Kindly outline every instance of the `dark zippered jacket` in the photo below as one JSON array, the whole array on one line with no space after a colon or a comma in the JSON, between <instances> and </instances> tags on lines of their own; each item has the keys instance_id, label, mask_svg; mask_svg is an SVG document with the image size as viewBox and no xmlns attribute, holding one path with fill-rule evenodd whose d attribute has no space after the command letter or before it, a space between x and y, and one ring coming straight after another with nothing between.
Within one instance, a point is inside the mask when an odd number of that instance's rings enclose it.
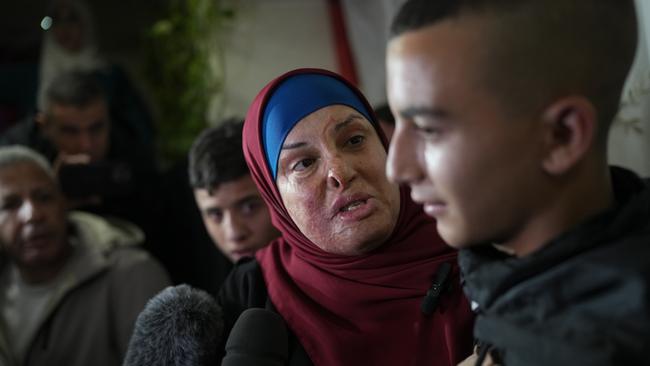
<instances>
[{"instance_id":1,"label":"dark zippered jacket","mask_svg":"<svg viewBox=\"0 0 650 366\"><path fill-rule=\"evenodd\" d=\"M557 238L540 250L524 258L508 257L489 246L460 251L459 260L465 283L465 290L477 315L475 335L482 350L490 350L490 354L505 366L526 365L650 365L650 191L648 184L631 172L613 167L612 174L616 205L608 211L591 218Z\"/></svg>"}]
</instances>

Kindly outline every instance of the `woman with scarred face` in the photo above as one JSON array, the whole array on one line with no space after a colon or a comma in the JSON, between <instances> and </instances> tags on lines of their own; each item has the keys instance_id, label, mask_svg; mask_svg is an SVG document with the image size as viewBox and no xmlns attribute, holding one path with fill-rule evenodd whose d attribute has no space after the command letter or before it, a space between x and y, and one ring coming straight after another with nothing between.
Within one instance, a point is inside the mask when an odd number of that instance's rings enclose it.
<instances>
[{"instance_id":1,"label":"woman with scarred face","mask_svg":"<svg viewBox=\"0 0 650 366\"><path fill-rule=\"evenodd\" d=\"M447 246L437 234L434 221L412 202L406 189L388 181L385 174L388 143L369 104L358 90L338 75L319 69L299 69L287 73L270 82L258 95L249 109L244 127L243 148L253 178L270 210L274 224L283 235L256 253L255 259L238 263L219 294L228 333L241 312L250 307L265 307L279 313L290 332L288 365L455 365L471 352L473 319L467 302L460 289L455 250Z\"/></svg>"}]
</instances>

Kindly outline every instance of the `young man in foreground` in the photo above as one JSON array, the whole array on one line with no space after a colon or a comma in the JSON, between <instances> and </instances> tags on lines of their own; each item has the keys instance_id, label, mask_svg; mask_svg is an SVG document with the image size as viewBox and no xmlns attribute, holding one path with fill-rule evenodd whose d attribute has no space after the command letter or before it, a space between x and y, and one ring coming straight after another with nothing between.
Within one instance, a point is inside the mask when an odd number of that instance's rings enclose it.
<instances>
[{"instance_id":1,"label":"young man in foreground","mask_svg":"<svg viewBox=\"0 0 650 366\"><path fill-rule=\"evenodd\" d=\"M393 180L411 185L413 199L423 204L426 212L437 219L439 233L451 246L461 249L459 259L468 296L477 314L475 333L479 346L475 364L494 362L507 365L611 365L644 363L650 343L650 192L644 182L632 172L607 166L607 132L617 111L621 90L634 56L637 33L633 0L592 1L588 0L408 0L394 20L387 56L389 102L397 120L388 161L388 174Z\"/></svg>"}]
</instances>

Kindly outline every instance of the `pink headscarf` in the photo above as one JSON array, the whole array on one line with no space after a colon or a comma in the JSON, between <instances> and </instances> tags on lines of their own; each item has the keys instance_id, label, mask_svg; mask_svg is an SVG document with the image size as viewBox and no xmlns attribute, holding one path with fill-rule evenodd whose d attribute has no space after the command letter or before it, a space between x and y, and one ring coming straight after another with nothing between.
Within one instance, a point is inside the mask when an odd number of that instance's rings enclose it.
<instances>
[{"instance_id":1,"label":"pink headscarf","mask_svg":"<svg viewBox=\"0 0 650 366\"><path fill-rule=\"evenodd\" d=\"M374 118L371 107L360 92L338 75L325 70L313 69L299 69L287 73L270 82L258 95L249 109L244 126L243 137L244 153L253 178L270 210L274 225L281 231L282 236L257 253L271 301L297 337L315 365L455 365L471 353L473 316L460 287L456 262L456 251L447 246L437 234L435 222L423 213L421 208L412 202L406 189L400 189L400 213L394 231L384 245L368 254L360 256L345 256L328 253L317 247L301 233L287 212L266 160L262 129L264 110L269 99L280 84L293 76L303 74L320 74L338 79L352 90ZM435 312L429 316L422 314L420 306L440 264L446 262L452 264L452 288L442 296ZM387 147L387 140L376 123L372 121L383 143Z\"/></svg>"}]
</instances>

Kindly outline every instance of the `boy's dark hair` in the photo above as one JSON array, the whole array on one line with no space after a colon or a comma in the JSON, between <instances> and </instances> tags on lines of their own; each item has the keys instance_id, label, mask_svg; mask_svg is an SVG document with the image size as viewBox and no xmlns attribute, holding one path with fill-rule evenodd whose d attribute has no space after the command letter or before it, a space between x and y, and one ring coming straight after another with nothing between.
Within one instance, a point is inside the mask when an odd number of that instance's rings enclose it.
<instances>
[{"instance_id":1,"label":"boy's dark hair","mask_svg":"<svg viewBox=\"0 0 650 366\"><path fill-rule=\"evenodd\" d=\"M234 118L223 121L219 126L208 128L201 132L192 145L189 155L189 173L190 185L195 189L206 189L210 192L218 188L220 184L238 179L250 173L244 158L242 147L242 138L243 120Z\"/></svg>"},{"instance_id":2,"label":"boy's dark hair","mask_svg":"<svg viewBox=\"0 0 650 366\"><path fill-rule=\"evenodd\" d=\"M59 104L81 108L87 106L98 99L106 100L107 96L105 91L99 79L94 73L76 70L72 71L64 72L56 76L47 87L46 94L47 105L55 104Z\"/></svg>"},{"instance_id":3,"label":"boy's dark hair","mask_svg":"<svg viewBox=\"0 0 650 366\"><path fill-rule=\"evenodd\" d=\"M403 5L393 21L391 28L391 40L409 31L415 31L448 20L454 20L463 17L484 22L486 33L484 40L488 50L479 62L481 66L482 84L497 92L504 102L515 112L535 112L556 98L571 95L583 95L592 102L598 112L598 137L602 146L606 145L608 127L618 111L621 92L626 78L633 61L637 43L637 19L633 0L410 0Z\"/></svg>"}]
</instances>

